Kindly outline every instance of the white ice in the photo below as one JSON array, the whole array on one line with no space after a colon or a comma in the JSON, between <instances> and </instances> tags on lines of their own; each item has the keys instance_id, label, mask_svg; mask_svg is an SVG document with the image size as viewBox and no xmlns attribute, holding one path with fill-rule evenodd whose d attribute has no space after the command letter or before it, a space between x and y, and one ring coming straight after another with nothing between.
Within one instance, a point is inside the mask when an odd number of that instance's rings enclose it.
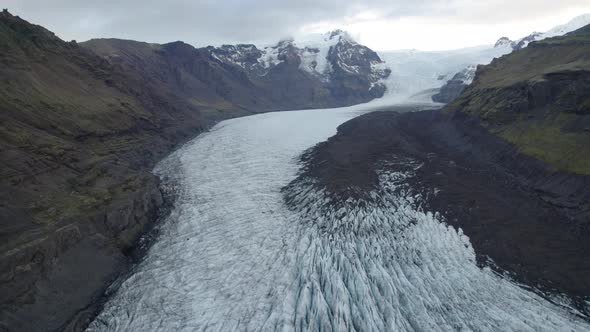
<instances>
[{"instance_id":1,"label":"white ice","mask_svg":"<svg viewBox=\"0 0 590 332\"><path fill-rule=\"evenodd\" d=\"M559 25L543 33L538 34L535 39L537 41L552 37L561 36L581 28L589 24L590 24L590 12L576 17L571 20L565 24ZM524 47L528 46L528 43L525 43Z\"/></svg>"},{"instance_id":2,"label":"white ice","mask_svg":"<svg viewBox=\"0 0 590 332\"><path fill-rule=\"evenodd\" d=\"M495 48L491 45L446 51L429 51L407 50L380 52L379 55L392 72L385 82L387 90L385 98L397 102L402 102L426 90L439 88L452 78L454 74L470 66L481 64L488 64L493 59L513 51L509 46Z\"/></svg>"},{"instance_id":3,"label":"white ice","mask_svg":"<svg viewBox=\"0 0 590 332\"><path fill-rule=\"evenodd\" d=\"M155 172L179 182L178 199L170 216L163 222L159 238L91 325L88 331L301 331L305 330L354 331L587 331L589 326L565 310L485 269L476 267L474 253L467 237L444 223L439 215L413 209L416 199L403 190L403 174L382 174L383 189L373 194L378 204L365 205L358 201L332 205L325 194L304 181L289 189L297 209L288 210L281 189L295 179L299 168L297 157L306 149L334 134L338 125L376 105L371 103L348 108L270 113L223 121L209 132L198 137L160 163Z\"/></svg>"}]
</instances>

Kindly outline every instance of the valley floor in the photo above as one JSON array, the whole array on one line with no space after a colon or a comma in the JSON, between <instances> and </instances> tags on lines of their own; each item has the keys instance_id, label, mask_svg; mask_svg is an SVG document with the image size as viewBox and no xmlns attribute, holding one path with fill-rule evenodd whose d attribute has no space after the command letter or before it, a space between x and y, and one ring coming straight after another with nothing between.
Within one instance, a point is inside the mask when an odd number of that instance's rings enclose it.
<instances>
[{"instance_id":1,"label":"valley floor","mask_svg":"<svg viewBox=\"0 0 590 332\"><path fill-rule=\"evenodd\" d=\"M370 104L340 109L270 113L224 121L189 143L159 164L156 170L168 184L175 184L176 203L169 217L159 228L159 237L140 264L119 285L101 313L88 328L92 331L164 330L393 330L402 331L425 330L514 330L521 331L590 330L588 323L563 306L554 304L494 272L491 268L478 266L475 244L462 231L445 224L444 214L432 213L424 206L427 197L414 189L412 180L420 171L421 161L411 156L389 159L375 173L375 177L360 175L357 179L374 181L375 187L361 185L344 200L332 188L321 185L322 178L310 173L310 159L299 161L302 152L335 134L339 125L369 110ZM342 161L355 161L355 149L331 155ZM352 129L356 135L369 136L374 133ZM387 125L389 119L378 119Z\"/></svg>"}]
</instances>

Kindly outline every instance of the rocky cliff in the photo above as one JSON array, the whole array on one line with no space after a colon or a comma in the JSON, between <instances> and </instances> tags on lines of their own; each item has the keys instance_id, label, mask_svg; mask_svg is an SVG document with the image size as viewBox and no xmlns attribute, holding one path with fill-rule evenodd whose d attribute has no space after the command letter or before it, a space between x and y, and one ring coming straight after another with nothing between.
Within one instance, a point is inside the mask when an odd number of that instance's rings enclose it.
<instances>
[{"instance_id":1,"label":"rocky cliff","mask_svg":"<svg viewBox=\"0 0 590 332\"><path fill-rule=\"evenodd\" d=\"M196 48L181 42L160 45L111 39L80 43L63 41L47 30L4 11L0 15L0 157L2 161L0 183L0 330L33 330L79 329L97 308L92 305L110 282L129 262L128 255L139 237L156 219L163 203L158 179L150 173L154 163L180 144L219 120L263 111L345 105L368 100L379 95L373 87L376 77L361 77L369 73L362 59L350 57L351 62L337 51L331 52L345 64L360 67L359 72L332 76L327 80L300 69L300 63L287 54L265 74L256 72L259 55L255 49L243 59L252 62L253 68L244 68L215 55L224 49ZM373 57L367 62L371 65L380 60Z\"/></svg>"}]
</instances>

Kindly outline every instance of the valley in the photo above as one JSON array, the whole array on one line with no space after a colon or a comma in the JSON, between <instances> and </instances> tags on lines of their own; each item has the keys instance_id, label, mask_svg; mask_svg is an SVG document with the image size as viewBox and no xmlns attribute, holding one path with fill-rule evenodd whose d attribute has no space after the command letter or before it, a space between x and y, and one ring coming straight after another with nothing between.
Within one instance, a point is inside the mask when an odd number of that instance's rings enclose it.
<instances>
[{"instance_id":1,"label":"valley","mask_svg":"<svg viewBox=\"0 0 590 332\"><path fill-rule=\"evenodd\" d=\"M371 108L370 104L336 109L263 114L223 121L158 164L155 171L166 181L176 184L177 201L169 217L161 224L157 241L131 273L113 293L102 312L90 326L88 331L173 330L423 330L498 329L551 331L557 329L588 330L588 323L570 313L568 307L553 304L497 274L490 267L478 268L475 251L467 234L446 224L441 214L421 208L423 198L412 190L413 183L406 181L420 171L419 160L397 159L400 169L385 166L378 175L376 186L365 197L352 195L339 198L331 196L329 186L314 186L314 178L296 178L300 165L297 158L301 152L334 135L336 127L350 119L361 119L376 113L355 118ZM392 115L395 110L416 111L424 108L401 105L383 113ZM330 172L331 176L343 180L354 178L354 174ZM343 151L346 155L352 146L362 141L356 139ZM371 126L368 132L376 135L375 127Z\"/></svg>"},{"instance_id":2,"label":"valley","mask_svg":"<svg viewBox=\"0 0 590 332\"><path fill-rule=\"evenodd\" d=\"M66 42L50 31L3 10L0 14L0 200L0 331L292 330L497 331L590 331L590 266L588 262L590 221L590 16L583 15L553 29L514 40L502 36L495 44L445 51L374 51L340 29L262 45L246 44L194 46L184 42L152 43L110 38Z\"/></svg>"}]
</instances>

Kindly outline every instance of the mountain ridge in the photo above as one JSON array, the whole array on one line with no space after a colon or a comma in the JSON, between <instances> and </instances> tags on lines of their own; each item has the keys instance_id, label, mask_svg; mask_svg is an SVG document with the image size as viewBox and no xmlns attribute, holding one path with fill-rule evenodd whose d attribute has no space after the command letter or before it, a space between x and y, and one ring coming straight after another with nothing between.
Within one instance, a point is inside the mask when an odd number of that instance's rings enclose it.
<instances>
[{"instance_id":1,"label":"mountain ridge","mask_svg":"<svg viewBox=\"0 0 590 332\"><path fill-rule=\"evenodd\" d=\"M584 14L574 18L567 23L555 27L543 33L539 32L534 32L527 36L514 41L506 37L499 38L493 47L500 50L504 49L506 54L527 47L530 43L543 40L547 38L555 37L569 34L579 30L590 23L590 14ZM478 64L474 64L457 73L440 88L439 92L433 95L432 100L436 102L445 103L450 103L461 94L466 87L470 85L472 81L472 77L475 73L475 69ZM464 79L460 78L466 73L470 73L471 79Z\"/></svg>"},{"instance_id":2,"label":"mountain ridge","mask_svg":"<svg viewBox=\"0 0 590 332\"><path fill-rule=\"evenodd\" d=\"M587 55L590 50L590 32L587 26L572 33L535 42L506 56L493 60L488 66L479 66L473 84L468 87L463 94L448 106L449 111L461 110L461 112L477 116L489 128L510 142L519 146L525 153L543 160L556 169L581 174L590 174L588 152L583 143L587 138L587 109L589 104L588 73L590 66ZM571 149L563 149L567 146L579 146L578 154L570 154ZM555 134L550 136L538 135L542 132ZM487 95L484 101L477 96ZM557 136L560 132L564 134L561 138Z\"/></svg>"},{"instance_id":3,"label":"mountain ridge","mask_svg":"<svg viewBox=\"0 0 590 332\"><path fill-rule=\"evenodd\" d=\"M199 57L213 66L238 77L236 81L244 84L233 85L230 90L242 94L234 96L221 96L237 103L242 107L266 110L299 109L310 108L346 106L380 97L385 93L385 86L380 82L389 76L390 71L375 52L355 42L342 31L323 33L321 41L297 42L291 39L281 40L277 44L260 48L252 44L223 45L219 47L210 46L197 48L182 42L159 44L137 43L118 39L94 39L79 44L111 61L132 67L137 59L148 58L158 62L157 68L149 68L150 63L144 65L144 71L160 71L163 63L173 58L186 64L190 57ZM262 100L266 96L271 96L270 101ZM216 95L223 91L211 92ZM199 73L188 73L193 76Z\"/></svg>"},{"instance_id":4,"label":"mountain ridge","mask_svg":"<svg viewBox=\"0 0 590 332\"><path fill-rule=\"evenodd\" d=\"M566 23L554 27L545 32L533 32L526 36L513 41L506 37L502 37L495 43L494 47L510 46L514 51L526 47L530 43L534 41L539 41L547 38L565 35L566 34L579 29L590 24L590 13L586 13L575 17Z\"/></svg>"}]
</instances>

